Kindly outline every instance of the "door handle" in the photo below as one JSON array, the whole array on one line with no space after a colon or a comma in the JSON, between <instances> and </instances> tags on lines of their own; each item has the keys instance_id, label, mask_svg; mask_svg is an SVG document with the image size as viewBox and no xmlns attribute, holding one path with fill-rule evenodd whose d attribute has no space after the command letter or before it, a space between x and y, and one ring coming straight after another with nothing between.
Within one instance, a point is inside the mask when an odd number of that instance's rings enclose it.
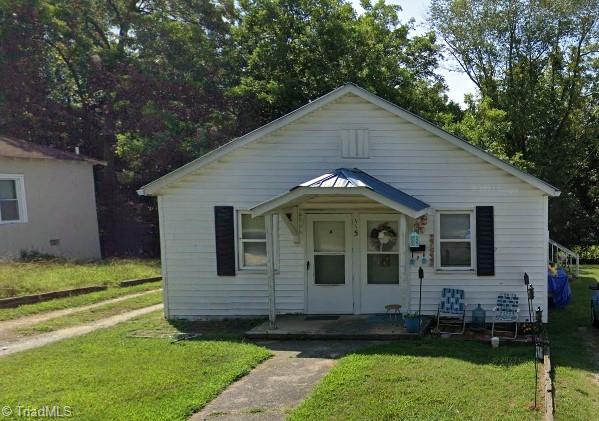
<instances>
[{"instance_id":1,"label":"door handle","mask_svg":"<svg viewBox=\"0 0 599 421\"><path fill-rule=\"evenodd\" d=\"M310 261L307 261L306 264L306 270L309 271L310 267Z\"/></svg>"}]
</instances>

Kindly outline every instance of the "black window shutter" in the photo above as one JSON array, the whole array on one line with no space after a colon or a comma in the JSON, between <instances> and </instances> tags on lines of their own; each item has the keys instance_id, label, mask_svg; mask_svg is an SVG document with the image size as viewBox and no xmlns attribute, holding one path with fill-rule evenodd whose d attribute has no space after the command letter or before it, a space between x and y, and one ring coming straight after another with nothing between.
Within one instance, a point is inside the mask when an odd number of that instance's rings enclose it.
<instances>
[{"instance_id":1,"label":"black window shutter","mask_svg":"<svg viewBox=\"0 0 599 421\"><path fill-rule=\"evenodd\" d=\"M476 206L476 233L477 267L477 275L482 276L495 276L495 258L494 235L494 214L492 206Z\"/></svg>"},{"instance_id":2,"label":"black window shutter","mask_svg":"<svg viewBox=\"0 0 599 421\"><path fill-rule=\"evenodd\" d=\"M234 219L234 210L232 206L214 206L215 232L216 253L217 269L218 276L235 276L235 242Z\"/></svg>"}]
</instances>

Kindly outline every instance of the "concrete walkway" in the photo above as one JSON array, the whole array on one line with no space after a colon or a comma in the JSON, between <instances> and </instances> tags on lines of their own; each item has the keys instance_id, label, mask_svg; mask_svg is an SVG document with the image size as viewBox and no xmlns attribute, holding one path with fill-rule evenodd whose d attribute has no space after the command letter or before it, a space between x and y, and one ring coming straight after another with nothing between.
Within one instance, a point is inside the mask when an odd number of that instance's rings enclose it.
<instances>
[{"instance_id":1,"label":"concrete walkway","mask_svg":"<svg viewBox=\"0 0 599 421\"><path fill-rule=\"evenodd\" d=\"M210 420L218 421L241 420L263 420L268 421L283 420L291 409L295 408L312 390L319 381L335 364L337 358L366 346L382 343L370 341L327 341L265 341L257 343L270 349L274 356L257 367L247 375L227 388L224 392L211 402L200 412L191 417L191 421Z\"/></svg>"},{"instance_id":2,"label":"concrete walkway","mask_svg":"<svg viewBox=\"0 0 599 421\"><path fill-rule=\"evenodd\" d=\"M99 329L110 327L122 322L163 308L163 304L158 304L99 320L89 323L71 327L35 336L24 340L20 340L12 342L0 342L0 357L27 350L39 347L58 341L65 339L83 335Z\"/></svg>"}]
</instances>

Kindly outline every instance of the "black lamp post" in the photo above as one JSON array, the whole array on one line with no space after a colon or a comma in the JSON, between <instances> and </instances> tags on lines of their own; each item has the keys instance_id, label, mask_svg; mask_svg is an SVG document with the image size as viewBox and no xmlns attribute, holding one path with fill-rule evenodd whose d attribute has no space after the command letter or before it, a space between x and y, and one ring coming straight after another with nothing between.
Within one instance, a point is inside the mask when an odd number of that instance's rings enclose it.
<instances>
[{"instance_id":1,"label":"black lamp post","mask_svg":"<svg viewBox=\"0 0 599 421\"><path fill-rule=\"evenodd\" d=\"M533 320L534 287L530 283L529 276L526 272L524 275L524 282L527 289L527 294L529 317L529 324L532 328L532 335L534 354L535 385L534 394L534 407L537 408L538 371L539 345L537 341L537 330L542 322L542 311L539 306L535 314L535 319ZM541 343L541 359L543 353Z\"/></svg>"},{"instance_id":2,"label":"black lamp post","mask_svg":"<svg viewBox=\"0 0 599 421\"><path fill-rule=\"evenodd\" d=\"M418 271L419 281L420 279L419 298L419 308L418 312L419 316L419 332L421 329L422 322L421 305L422 289L422 285L424 274L423 268L420 266Z\"/></svg>"}]
</instances>

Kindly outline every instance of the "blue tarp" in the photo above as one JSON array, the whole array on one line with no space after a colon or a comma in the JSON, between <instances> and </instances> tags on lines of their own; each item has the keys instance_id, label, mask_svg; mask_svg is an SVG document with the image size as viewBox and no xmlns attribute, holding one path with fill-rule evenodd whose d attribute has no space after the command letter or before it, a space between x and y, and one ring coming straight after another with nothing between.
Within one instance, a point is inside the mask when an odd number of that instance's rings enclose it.
<instances>
[{"instance_id":1,"label":"blue tarp","mask_svg":"<svg viewBox=\"0 0 599 421\"><path fill-rule=\"evenodd\" d=\"M558 268L556 275L553 275L551 271L548 271L548 291L552 296L553 300L553 304L557 307L564 307L570 303L571 297L571 291L568 279L568 275L566 271L562 268Z\"/></svg>"}]
</instances>

